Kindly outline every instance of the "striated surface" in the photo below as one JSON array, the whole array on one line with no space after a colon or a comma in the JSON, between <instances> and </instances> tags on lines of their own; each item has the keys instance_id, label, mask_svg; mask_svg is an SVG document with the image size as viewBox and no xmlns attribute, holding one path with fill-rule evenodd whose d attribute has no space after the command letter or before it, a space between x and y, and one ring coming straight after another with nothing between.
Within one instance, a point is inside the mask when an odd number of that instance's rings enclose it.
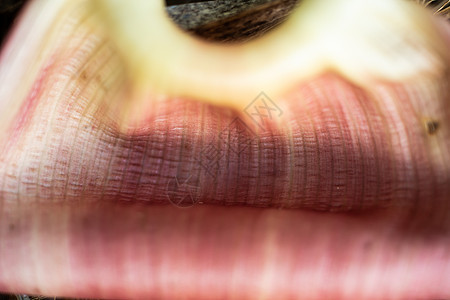
<instances>
[{"instance_id":1,"label":"striated surface","mask_svg":"<svg viewBox=\"0 0 450 300\"><path fill-rule=\"evenodd\" d=\"M76 29L62 52L59 45L50 53L11 126L9 137L0 150L0 192L5 202L59 202L63 200L82 201L114 200L166 204L183 202L272 207L305 208L328 211L361 210L378 207L412 208L421 203L442 208L449 193L450 168L448 78L411 85L381 83L370 93L351 84L339 76L330 73L302 83L276 100L264 95L268 106L263 108L260 98L241 100L249 103L244 112L197 102L191 99L160 97L151 100L149 118L126 134L119 133L114 118L103 105L118 94L125 100L123 72L117 56L110 43L87 27L74 24Z\"/></svg>"},{"instance_id":2,"label":"striated surface","mask_svg":"<svg viewBox=\"0 0 450 300\"><path fill-rule=\"evenodd\" d=\"M379 81L369 94L331 71L300 83L281 96L255 95L255 99L241 99L248 104L243 112L211 105L184 98L155 97L146 120L125 133L120 133L116 120L103 104L120 94L127 101L126 84L114 47L102 36L79 24L85 20L75 12L68 25L70 38L56 42L42 58L42 65L23 99L1 99L6 107L19 100L20 109L9 124L8 135L0 144L0 291L77 297L198 299L225 298L252 299L256 298L411 299L449 298L450 258L449 196L450 192L449 76L413 84L395 84Z\"/></svg>"},{"instance_id":3,"label":"striated surface","mask_svg":"<svg viewBox=\"0 0 450 300\"><path fill-rule=\"evenodd\" d=\"M447 81L411 87L380 84L376 94L371 95L331 73L301 84L283 97L272 100L271 107L260 108L261 102L249 102L250 117L244 113L179 98L163 98L154 103L152 117L144 124L125 135L118 132L113 120L102 116L102 107L91 103L103 103L95 98L110 97L117 92L122 81L114 60L115 56L108 44L92 36L69 47L70 51L62 53L55 52L31 90L12 126L11 134L1 153L1 194L5 202L58 202L64 200L80 201L115 200L167 204L186 200L196 203L235 204L271 207L307 208L326 211L357 210L378 207L414 207L417 203L434 199L434 204L443 202L449 192L450 168L449 157L448 100ZM434 132L427 132L429 119L439 123ZM271 111L276 105L282 114ZM275 113L271 121L267 113Z\"/></svg>"}]
</instances>

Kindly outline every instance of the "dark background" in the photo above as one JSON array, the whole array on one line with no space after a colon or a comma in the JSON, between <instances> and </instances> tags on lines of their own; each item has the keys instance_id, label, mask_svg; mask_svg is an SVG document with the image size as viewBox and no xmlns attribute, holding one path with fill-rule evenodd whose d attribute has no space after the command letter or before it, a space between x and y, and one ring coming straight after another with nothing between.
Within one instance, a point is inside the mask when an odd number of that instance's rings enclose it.
<instances>
[{"instance_id":1,"label":"dark background","mask_svg":"<svg viewBox=\"0 0 450 300\"><path fill-rule=\"evenodd\" d=\"M0 45L2 45L7 34L22 7L25 4L26 0L0 0Z\"/></svg>"},{"instance_id":2,"label":"dark background","mask_svg":"<svg viewBox=\"0 0 450 300\"><path fill-rule=\"evenodd\" d=\"M191 3L203 2L212 1L214 0L166 0L166 6L175 5Z\"/></svg>"}]
</instances>

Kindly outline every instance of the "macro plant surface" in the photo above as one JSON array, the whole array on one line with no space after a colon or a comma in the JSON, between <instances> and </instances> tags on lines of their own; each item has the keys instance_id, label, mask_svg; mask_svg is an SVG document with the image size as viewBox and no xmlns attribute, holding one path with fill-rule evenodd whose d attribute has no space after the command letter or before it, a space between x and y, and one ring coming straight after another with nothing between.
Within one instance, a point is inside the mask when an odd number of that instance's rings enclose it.
<instances>
[{"instance_id":1,"label":"macro plant surface","mask_svg":"<svg viewBox=\"0 0 450 300\"><path fill-rule=\"evenodd\" d=\"M0 292L97 298L214 299L267 299L423 299L450 298L450 113L449 100L450 28L442 15L448 14L447 2L428 1L420 4L402 0L306 0L298 2L284 22L255 38L238 43L219 43L186 34L168 18L163 1L31 1L2 50L0 67ZM437 15L425 8L434 5Z\"/></svg>"}]
</instances>

